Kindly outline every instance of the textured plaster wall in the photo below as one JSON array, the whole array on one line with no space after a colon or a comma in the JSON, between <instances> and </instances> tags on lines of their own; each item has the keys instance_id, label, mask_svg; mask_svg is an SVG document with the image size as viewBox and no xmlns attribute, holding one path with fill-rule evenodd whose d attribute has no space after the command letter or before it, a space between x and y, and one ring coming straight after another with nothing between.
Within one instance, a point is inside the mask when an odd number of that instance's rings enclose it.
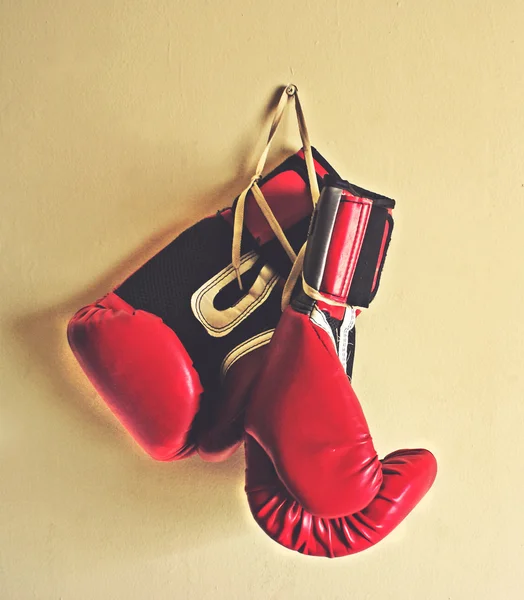
<instances>
[{"instance_id":1,"label":"textured plaster wall","mask_svg":"<svg viewBox=\"0 0 524 600\"><path fill-rule=\"evenodd\" d=\"M1 600L240 599L412 600L517 599L523 595L523 360L524 82L524 8L521 1L434 0L306 1L278 0L107 1L1 0L0 212L0 596ZM396 228L381 291L372 308L360 320L355 382L381 455L402 446L428 445L439 458L440 472L434 488L405 524L376 548L355 557L330 562L305 558L279 548L254 527L243 496L243 453L221 465L207 465L198 460L156 465L134 446L87 383L66 347L65 324L72 311L106 291L190 222L228 203L248 180L261 139L265 110L276 86L290 81L299 85L313 141L348 179L397 198ZM272 157L273 165L280 149L299 146L293 122L287 119Z\"/></svg>"}]
</instances>

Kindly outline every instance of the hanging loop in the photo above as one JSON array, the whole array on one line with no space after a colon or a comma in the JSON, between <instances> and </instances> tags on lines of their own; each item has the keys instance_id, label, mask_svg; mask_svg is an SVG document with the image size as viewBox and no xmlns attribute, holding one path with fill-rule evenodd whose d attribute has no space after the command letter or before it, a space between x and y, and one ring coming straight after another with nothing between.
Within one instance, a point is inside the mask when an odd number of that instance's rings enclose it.
<instances>
[{"instance_id":1,"label":"hanging loop","mask_svg":"<svg viewBox=\"0 0 524 600\"><path fill-rule=\"evenodd\" d=\"M294 100L297 120L303 148L312 202L314 207L319 198L319 190L311 145L303 111L299 100L297 85L289 84L284 89L274 110L272 123L270 128L266 145L258 161L254 175L251 179L249 184L242 192L238 198L235 213L234 220L232 250L232 264L235 270L240 290L243 290L240 272L240 263L242 234L244 222L245 205L248 194L251 191L255 200L273 232L283 247L290 260L295 263L297 256L265 198L258 184L265 166L271 145L286 108L291 100Z\"/></svg>"}]
</instances>

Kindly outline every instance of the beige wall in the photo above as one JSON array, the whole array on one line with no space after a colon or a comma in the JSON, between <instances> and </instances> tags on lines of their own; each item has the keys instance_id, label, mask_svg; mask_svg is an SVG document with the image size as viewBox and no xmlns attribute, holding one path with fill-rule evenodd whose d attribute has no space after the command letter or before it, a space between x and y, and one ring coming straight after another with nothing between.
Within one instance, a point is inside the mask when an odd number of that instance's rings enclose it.
<instances>
[{"instance_id":1,"label":"beige wall","mask_svg":"<svg viewBox=\"0 0 524 600\"><path fill-rule=\"evenodd\" d=\"M0 585L1 600L58 599L246 599L509 600L523 597L524 532L522 459L524 444L522 273L524 202L524 5L519 1L432 0L312 1L275 0L111 1L2 0L1 5L1 200ZM438 456L440 472L433 490L404 525L371 552L338 561L313 560L282 550L259 531L248 514L243 493L243 453L222 465L207 465L198 460L157 465L137 450L88 386L66 347L64 324L73 310L104 292L183 226L230 201L249 177L265 107L276 86L291 80L299 85L314 142L346 177L398 199L395 234L379 298L360 323L355 383L381 454L406 445L427 445ZM288 119L279 144L297 148L298 136Z\"/></svg>"}]
</instances>

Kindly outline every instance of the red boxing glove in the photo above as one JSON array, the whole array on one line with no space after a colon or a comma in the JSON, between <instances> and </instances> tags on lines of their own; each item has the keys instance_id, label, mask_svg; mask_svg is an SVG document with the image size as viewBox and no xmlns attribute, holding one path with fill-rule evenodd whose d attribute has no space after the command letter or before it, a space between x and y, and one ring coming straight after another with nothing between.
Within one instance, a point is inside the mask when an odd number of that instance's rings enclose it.
<instances>
[{"instance_id":1,"label":"red boxing glove","mask_svg":"<svg viewBox=\"0 0 524 600\"><path fill-rule=\"evenodd\" d=\"M259 369L264 345L268 343L281 315L280 305L282 288L281 276L286 276L291 266L289 258L278 249L278 243L250 193L247 198L242 239L242 277L244 292L239 290L231 260L233 211L228 209L201 221L185 231L108 295L78 311L68 325L68 340L77 359L97 391L139 444L156 460L172 460L186 457L196 450L207 460L221 460L230 455L243 439L243 415L247 392ZM303 151L289 158L258 184L295 250L305 242L312 206ZM317 178L335 170L313 149L314 162Z\"/></svg>"},{"instance_id":2,"label":"red boxing glove","mask_svg":"<svg viewBox=\"0 0 524 600\"><path fill-rule=\"evenodd\" d=\"M370 233L377 224L376 212L388 214L394 204L387 199L367 192L342 181L332 179L326 183L313 218L304 262L302 290L285 311L266 350L266 361L252 394L246 415L246 490L250 507L257 522L268 535L285 547L310 555L333 557L357 553L379 542L404 519L431 487L436 474L436 461L428 450L398 450L381 461L377 457L363 412L342 364L345 360L341 339L345 324L353 319L353 309L343 307L340 303L359 304L352 299L370 288L357 277L363 254L368 254L367 241L375 239L374 247L383 247L379 227L370 239Z\"/></svg>"}]
</instances>

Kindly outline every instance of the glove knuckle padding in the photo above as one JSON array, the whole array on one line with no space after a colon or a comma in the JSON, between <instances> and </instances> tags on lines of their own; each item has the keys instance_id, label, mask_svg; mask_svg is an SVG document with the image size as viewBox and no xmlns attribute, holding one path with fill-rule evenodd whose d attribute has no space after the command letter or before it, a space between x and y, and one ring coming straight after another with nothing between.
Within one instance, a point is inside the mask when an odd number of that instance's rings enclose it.
<instances>
[{"instance_id":1,"label":"glove knuckle padding","mask_svg":"<svg viewBox=\"0 0 524 600\"><path fill-rule=\"evenodd\" d=\"M136 310L113 293L102 300L78 311L69 323L68 330L69 343L77 359L90 380L99 393L135 439L157 460L171 460L184 457L194 450L188 439L188 433L198 408L202 389L199 378L184 347L174 332L164 324L160 318L145 311Z\"/></svg>"},{"instance_id":2,"label":"glove knuckle padding","mask_svg":"<svg viewBox=\"0 0 524 600\"><path fill-rule=\"evenodd\" d=\"M313 325L308 317L293 310L286 310L273 337L266 363L261 372L259 386L255 389L247 412L246 431L259 442L271 458L279 475L294 498L310 513L324 517L339 517L362 510L378 494L382 481L382 472L363 412L331 343L321 337L324 332Z\"/></svg>"},{"instance_id":3,"label":"glove knuckle padding","mask_svg":"<svg viewBox=\"0 0 524 600\"><path fill-rule=\"evenodd\" d=\"M246 473L246 491L250 508L255 520L268 536L286 548L306 554L333 558L358 553L380 542L408 515L430 488L436 476L436 460L428 450L400 450L389 455L381 463L383 478L379 490L369 504L360 511L337 518L326 518L314 515L292 497L277 474L271 461L263 449L249 434L246 439L247 468Z\"/></svg>"}]
</instances>

